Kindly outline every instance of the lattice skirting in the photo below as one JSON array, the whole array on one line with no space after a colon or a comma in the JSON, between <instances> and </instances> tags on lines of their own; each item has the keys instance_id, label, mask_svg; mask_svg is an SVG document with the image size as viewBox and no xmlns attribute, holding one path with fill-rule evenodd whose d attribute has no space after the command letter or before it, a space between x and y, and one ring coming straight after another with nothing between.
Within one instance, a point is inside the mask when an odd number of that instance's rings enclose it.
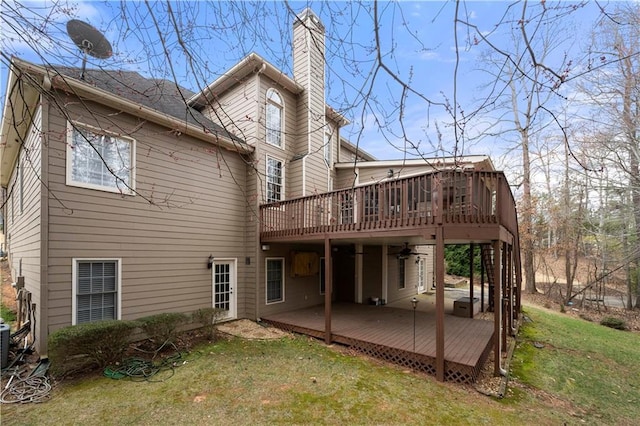
<instances>
[{"instance_id":1,"label":"lattice skirting","mask_svg":"<svg viewBox=\"0 0 640 426\"><path fill-rule=\"evenodd\" d=\"M332 336L334 342L347 346L351 349L372 357L385 360L413 370L419 371L436 376L436 358L426 355L412 352L338 335ZM445 360L445 380L458 383L472 383L476 380L492 349L492 338L484 350L476 366L465 365ZM320 339L324 339L324 332L270 320L264 319L265 322L286 331L308 335Z\"/></svg>"}]
</instances>

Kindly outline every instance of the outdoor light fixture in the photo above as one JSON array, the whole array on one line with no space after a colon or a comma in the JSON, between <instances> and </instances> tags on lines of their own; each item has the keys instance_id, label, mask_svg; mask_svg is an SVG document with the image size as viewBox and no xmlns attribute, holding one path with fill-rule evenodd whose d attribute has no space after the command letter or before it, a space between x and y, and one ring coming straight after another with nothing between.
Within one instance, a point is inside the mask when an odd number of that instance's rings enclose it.
<instances>
[{"instance_id":1,"label":"outdoor light fixture","mask_svg":"<svg viewBox=\"0 0 640 426\"><path fill-rule=\"evenodd\" d=\"M270 246L267 244L263 244L261 247L262 251L266 251L270 250Z\"/></svg>"},{"instance_id":2,"label":"outdoor light fixture","mask_svg":"<svg viewBox=\"0 0 640 426\"><path fill-rule=\"evenodd\" d=\"M389 169L387 175L388 178L393 178L394 176L394 171L393 169Z\"/></svg>"},{"instance_id":3,"label":"outdoor light fixture","mask_svg":"<svg viewBox=\"0 0 640 426\"><path fill-rule=\"evenodd\" d=\"M213 255L210 255L208 258L207 265L207 269L212 269L212 264L213 266L214 259Z\"/></svg>"},{"instance_id":4,"label":"outdoor light fixture","mask_svg":"<svg viewBox=\"0 0 640 426\"><path fill-rule=\"evenodd\" d=\"M419 301L415 296L411 299L411 303L414 310L415 310Z\"/></svg>"}]
</instances>

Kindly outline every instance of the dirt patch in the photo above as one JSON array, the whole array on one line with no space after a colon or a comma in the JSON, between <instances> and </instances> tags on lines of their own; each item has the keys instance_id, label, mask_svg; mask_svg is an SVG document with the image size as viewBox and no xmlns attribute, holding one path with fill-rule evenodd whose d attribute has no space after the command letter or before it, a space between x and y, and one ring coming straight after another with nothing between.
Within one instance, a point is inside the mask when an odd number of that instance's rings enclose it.
<instances>
[{"instance_id":1,"label":"dirt patch","mask_svg":"<svg viewBox=\"0 0 640 426\"><path fill-rule=\"evenodd\" d=\"M9 264L7 260L3 259L0 263L1 294L1 298L0 300L4 306L11 310L15 312L17 309L16 293L15 289L11 286L12 280Z\"/></svg>"},{"instance_id":2,"label":"dirt patch","mask_svg":"<svg viewBox=\"0 0 640 426\"><path fill-rule=\"evenodd\" d=\"M278 339L284 337L289 337L291 334L279 329L246 319L242 319L234 321L219 324L216 328L218 332L224 333L230 335L247 339L258 340Z\"/></svg>"}]
</instances>

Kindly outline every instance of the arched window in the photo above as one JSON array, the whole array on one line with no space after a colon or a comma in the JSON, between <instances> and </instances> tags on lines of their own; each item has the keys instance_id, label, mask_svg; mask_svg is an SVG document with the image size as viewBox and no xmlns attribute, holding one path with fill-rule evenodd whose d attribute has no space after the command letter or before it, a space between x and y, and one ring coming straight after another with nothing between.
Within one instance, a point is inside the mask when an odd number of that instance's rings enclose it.
<instances>
[{"instance_id":1,"label":"arched window","mask_svg":"<svg viewBox=\"0 0 640 426\"><path fill-rule=\"evenodd\" d=\"M275 146L282 147L283 138L282 137L282 120L283 102L281 97L275 89L268 89L266 96L266 142Z\"/></svg>"}]
</instances>

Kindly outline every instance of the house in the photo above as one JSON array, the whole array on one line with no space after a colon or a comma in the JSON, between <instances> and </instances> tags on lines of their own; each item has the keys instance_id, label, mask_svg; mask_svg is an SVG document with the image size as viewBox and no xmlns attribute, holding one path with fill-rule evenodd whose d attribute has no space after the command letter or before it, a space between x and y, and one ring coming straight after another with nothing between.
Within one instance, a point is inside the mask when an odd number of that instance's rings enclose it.
<instances>
[{"instance_id":1,"label":"house","mask_svg":"<svg viewBox=\"0 0 640 426\"><path fill-rule=\"evenodd\" d=\"M61 327L104 319L133 319L163 312L188 312L212 306L227 310L227 318L262 319L285 328L352 345L369 353L423 368L441 380L472 381L492 348L499 353L519 311L519 253L515 204L504 175L496 171L487 156L380 162L347 140L340 131L349 121L325 103L324 28L318 17L308 8L294 21L293 76L288 76L257 54L251 54L197 94L167 81L144 78L139 73L35 65L15 57L12 61L0 133L0 177L7 250L14 280L23 284L35 309L32 334L40 354L47 352L47 335ZM477 345L478 354L469 365L451 359L445 346L449 317L444 311L444 244L481 244L494 319ZM340 305L372 308L367 316L393 312L369 306L372 300L391 302L416 295L428 282L436 285L433 353L420 353L413 351L338 333L335 326ZM322 308L321 330L286 321L282 316L295 311L310 318L304 310ZM419 260L413 261L417 246L425 252ZM471 330L466 324L450 326ZM499 356L494 369L501 371Z\"/></svg>"}]
</instances>

